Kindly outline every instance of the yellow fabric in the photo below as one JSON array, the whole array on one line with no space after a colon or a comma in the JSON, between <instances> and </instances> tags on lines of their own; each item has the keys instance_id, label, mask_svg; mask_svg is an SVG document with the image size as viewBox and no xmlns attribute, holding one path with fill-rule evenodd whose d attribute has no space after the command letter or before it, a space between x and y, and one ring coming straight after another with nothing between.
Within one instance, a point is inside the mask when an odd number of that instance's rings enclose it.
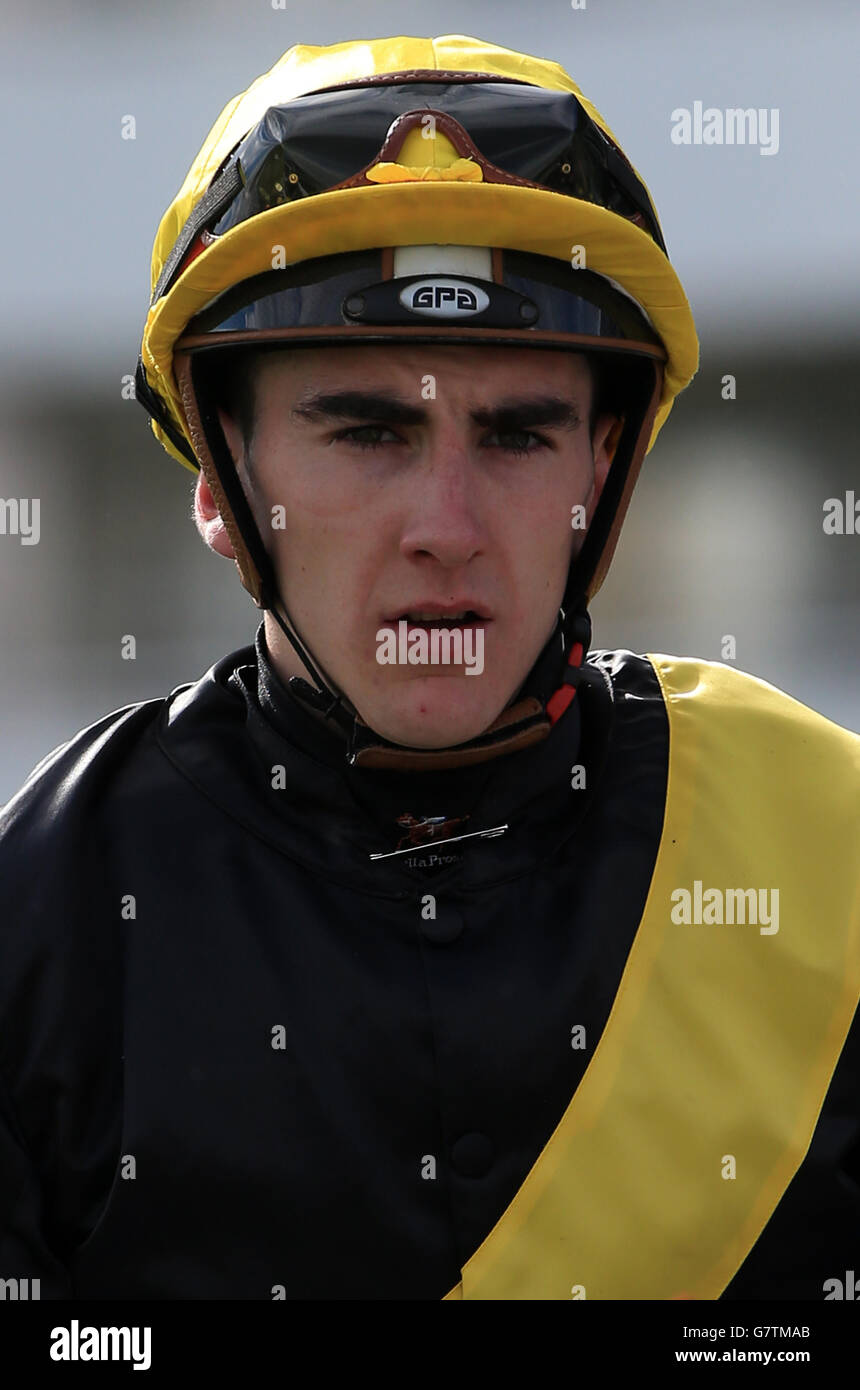
<instances>
[{"instance_id":1,"label":"yellow fabric","mask_svg":"<svg viewBox=\"0 0 860 1390\"><path fill-rule=\"evenodd\" d=\"M431 166L446 168L462 163L476 169L472 161L461 158L451 140L443 132L423 126L419 129L415 127L407 133L402 143L398 157L399 165L410 167L424 167Z\"/></svg>"},{"instance_id":2,"label":"yellow fabric","mask_svg":"<svg viewBox=\"0 0 860 1390\"><path fill-rule=\"evenodd\" d=\"M407 166L397 162L381 162L368 170L366 176L373 183L388 183L414 181L440 181L483 182L483 174L480 166L464 158L449 166L426 165L422 166Z\"/></svg>"},{"instance_id":3,"label":"yellow fabric","mask_svg":"<svg viewBox=\"0 0 860 1390\"><path fill-rule=\"evenodd\" d=\"M167 401L178 428L188 437L173 371L173 347L191 316L215 296L242 278L271 269L273 244L287 246L289 261L378 246L438 243L499 246L556 257L569 264L573 245L585 245L588 268L617 280L648 313L669 354L662 398L649 443L650 450L678 392L688 384L698 365L698 343L692 315L681 285L666 256L645 232L616 214L561 194L510 186L423 179L325 193L274 209L230 230L192 263L147 318L141 354L151 386ZM323 46L295 45L245 92L225 106L159 226L152 255L152 288L190 213L227 155L272 106L326 86L377 73L420 68L487 72L575 94L598 125L615 141L613 131L559 64L461 35L434 38L396 37ZM153 420L152 429L169 453L192 469ZM419 168L427 161L407 156L402 163Z\"/></svg>"},{"instance_id":4,"label":"yellow fabric","mask_svg":"<svg viewBox=\"0 0 860 1390\"><path fill-rule=\"evenodd\" d=\"M445 1298L566 1300L571 1298L636 1300L717 1299L760 1236L807 1150L860 994L860 905L858 901L860 740L758 679L716 664L651 655L666 700L670 737L669 781L662 839L646 906L604 1034L570 1105L511 1205L462 1271L462 1281ZM675 889L692 890L697 880L706 888L779 889L778 930L763 933L759 924L673 923ZM736 1177L723 1177L729 1155L735 1159Z\"/></svg>"}]
</instances>

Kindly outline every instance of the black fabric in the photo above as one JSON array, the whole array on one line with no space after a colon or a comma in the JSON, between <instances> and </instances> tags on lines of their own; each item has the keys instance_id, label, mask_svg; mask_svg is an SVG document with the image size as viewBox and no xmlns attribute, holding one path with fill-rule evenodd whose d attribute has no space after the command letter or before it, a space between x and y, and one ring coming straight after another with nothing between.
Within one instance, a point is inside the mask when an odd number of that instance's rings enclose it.
<instances>
[{"instance_id":1,"label":"black fabric","mask_svg":"<svg viewBox=\"0 0 860 1390\"><path fill-rule=\"evenodd\" d=\"M164 400L149 386L141 358L139 355L135 376L135 399L162 428L170 441L188 462L192 463L195 469L199 471L199 465L193 450L188 442L178 429L175 421L172 417Z\"/></svg>"},{"instance_id":2,"label":"black fabric","mask_svg":"<svg viewBox=\"0 0 860 1390\"><path fill-rule=\"evenodd\" d=\"M178 275L183 260L198 234L220 215L224 208L231 204L242 188L241 170L237 164L231 161L215 178L203 195L195 205L165 262L152 295L151 304L155 304L168 290Z\"/></svg>"},{"instance_id":3,"label":"black fabric","mask_svg":"<svg viewBox=\"0 0 860 1390\"><path fill-rule=\"evenodd\" d=\"M544 744L475 768L411 777L346 768L342 742L297 703L270 669L259 641L219 661L197 683L105 716L44 759L0 816L0 1277L41 1278L43 1298L271 1299L281 1286L289 1299L441 1299L515 1194L571 1099L599 1040L643 909L661 833L667 769L668 719L651 663L626 651L591 654L601 683L584 686ZM821 1298L823 1281L855 1266L859 1239L857 1027L837 1068L809 1155L727 1297ZM453 863L430 864L433 846L380 862L368 857L397 843L403 813L468 817L467 830L509 823L501 838L467 842ZM586 768L586 790L571 789L573 765ZM586 1028L586 1049L570 1046L575 1025ZM421 915L433 895L436 918Z\"/></svg>"}]
</instances>

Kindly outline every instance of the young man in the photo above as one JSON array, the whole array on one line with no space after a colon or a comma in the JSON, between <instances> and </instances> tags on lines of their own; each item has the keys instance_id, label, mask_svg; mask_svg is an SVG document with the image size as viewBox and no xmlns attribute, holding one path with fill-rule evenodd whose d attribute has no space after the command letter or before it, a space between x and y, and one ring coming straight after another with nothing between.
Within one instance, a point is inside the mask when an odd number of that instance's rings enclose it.
<instances>
[{"instance_id":1,"label":"young man","mask_svg":"<svg viewBox=\"0 0 860 1390\"><path fill-rule=\"evenodd\" d=\"M41 1280L42 1297L197 1299L541 1299L826 1298L860 1250L860 1030L851 1024L860 988L853 816L857 739L755 678L700 660L589 651L588 604L607 569L641 461L697 364L696 332L647 191L606 124L559 65L460 36L293 48L220 117L159 229L137 389L166 448L198 473L195 518L209 546L231 559L264 616L255 642L172 694L110 714L47 757L4 811L0 852L1 1275Z\"/></svg>"}]
</instances>

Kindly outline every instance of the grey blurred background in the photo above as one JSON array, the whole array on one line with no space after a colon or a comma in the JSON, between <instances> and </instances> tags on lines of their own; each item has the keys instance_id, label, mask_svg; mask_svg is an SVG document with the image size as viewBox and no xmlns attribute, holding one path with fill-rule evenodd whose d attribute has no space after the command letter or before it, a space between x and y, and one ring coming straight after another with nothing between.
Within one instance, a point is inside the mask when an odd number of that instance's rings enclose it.
<instances>
[{"instance_id":1,"label":"grey blurred background","mask_svg":"<svg viewBox=\"0 0 860 1390\"><path fill-rule=\"evenodd\" d=\"M146 7L89 0L1 0L0 95L6 151L2 252L0 498L41 498L40 544L0 534L0 803L48 751L109 711L193 680L222 655L251 641L259 618L232 565L207 552L189 519L193 477L155 444L141 406L122 398L122 375L134 370L148 300L150 251L157 224L220 109L294 43L322 44L383 35L465 33L559 61L603 114L652 190L672 258L694 309L702 347L701 373L680 399L644 468L610 576L594 606L595 645L721 659L723 637L736 638L736 666L763 677L837 722L858 729L858 535L825 535L823 503L860 489L857 450L860 281L857 271L858 184L856 148L860 12L853 2L590 0L578 11L566 0L436 0L371 0L363 5L295 0L278 10L267 0L150 0ZM750 146L677 146L670 141L671 112L699 100L706 106L779 109L779 151L769 156ZM721 400L721 379L729 372L737 379L737 400ZM122 635L136 635L136 660L121 659ZM120 138L126 115L136 117L136 140Z\"/></svg>"}]
</instances>

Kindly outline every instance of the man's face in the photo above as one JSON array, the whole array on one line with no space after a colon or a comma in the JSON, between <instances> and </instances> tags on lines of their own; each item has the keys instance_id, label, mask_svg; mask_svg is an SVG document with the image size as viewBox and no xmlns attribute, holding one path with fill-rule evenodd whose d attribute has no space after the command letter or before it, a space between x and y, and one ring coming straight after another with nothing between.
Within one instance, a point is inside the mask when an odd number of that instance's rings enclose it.
<instances>
[{"instance_id":1,"label":"man's face","mask_svg":"<svg viewBox=\"0 0 860 1390\"><path fill-rule=\"evenodd\" d=\"M261 356L257 369L255 430L249 456L235 421L220 416L234 457L250 473L253 509L276 566L282 600L310 655L374 730L393 742L430 749L458 744L480 735L515 696L555 625L572 554L584 539L581 521L590 522L609 466L604 444L613 417L596 421L593 456L588 429L592 378L585 358L571 353L500 347L358 345L344 348L301 349ZM270 615L266 615L267 645L281 674L305 674L299 660Z\"/></svg>"}]
</instances>

